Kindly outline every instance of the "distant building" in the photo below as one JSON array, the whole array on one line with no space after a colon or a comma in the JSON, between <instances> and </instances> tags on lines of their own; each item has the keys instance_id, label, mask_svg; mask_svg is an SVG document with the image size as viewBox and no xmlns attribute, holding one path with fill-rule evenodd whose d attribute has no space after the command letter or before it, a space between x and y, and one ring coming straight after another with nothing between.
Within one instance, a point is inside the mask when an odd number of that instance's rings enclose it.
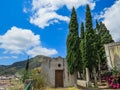
<instances>
[{"instance_id":1,"label":"distant building","mask_svg":"<svg viewBox=\"0 0 120 90\"><path fill-rule=\"evenodd\" d=\"M2 75L4 76L0 76L1 81L2 80L6 80L13 79L16 77L13 75Z\"/></svg>"},{"instance_id":2,"label":"distant building","mask_svg":"<svg viewBox=\"0 0 120 90\"><path fill-rule=\"evenodd\" d=\"M107 62L109 70L113 69L114 67L118 67L116 68L120 70L120 42L117 42L113 43L105 44L105 49L107 60Z\"/></svg>"},{"instance_id":3,"label":"distant building","mask_svg":"<svg viewBox=\"0 0 120 90\"><path fill-rule=\"evenodd\" d=\"M41 65L41 69L43 74L44 74L47 84L52 87L64 87L73 86L75 82L74 75L70 75L67 68L68 68L67 65L66 60L60 57L56 59L53 59L55 58L49 59L43 60L43 61Z\"/></svg>"}]
</instances>

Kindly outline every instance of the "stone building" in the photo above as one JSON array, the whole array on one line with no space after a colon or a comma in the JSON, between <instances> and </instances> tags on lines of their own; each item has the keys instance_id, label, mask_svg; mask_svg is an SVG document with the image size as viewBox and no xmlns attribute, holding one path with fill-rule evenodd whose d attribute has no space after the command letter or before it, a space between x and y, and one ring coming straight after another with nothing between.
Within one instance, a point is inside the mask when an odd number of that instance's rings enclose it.
<instances>
[{"instance_id":1,"label":"stone building","mask_svg":"<svg viewBox=\"0 0 120 90\"><path fill-rule=\"evenodd\" d=\"M118 67L116 68L120 70L120 42L117 42L113 43L105 44L105 49L107 60L107 62L109 70L113 69L114 67Z\"/></svg>"},{"instance_id":2,"label":"stone building","mask_svg":"<svg viewBox=\"0 0 120 90\"><path fill-rule=\"evenodd\" d=\"M44 59L41 65L41 69L47 83L50 87L64 87L73 86L75 81L73 80L75 80L73 75L70 75L68 72L66 60L60 57L56 58L54 58L50 59L52 58Z\"/></svg>"}]
</instances>

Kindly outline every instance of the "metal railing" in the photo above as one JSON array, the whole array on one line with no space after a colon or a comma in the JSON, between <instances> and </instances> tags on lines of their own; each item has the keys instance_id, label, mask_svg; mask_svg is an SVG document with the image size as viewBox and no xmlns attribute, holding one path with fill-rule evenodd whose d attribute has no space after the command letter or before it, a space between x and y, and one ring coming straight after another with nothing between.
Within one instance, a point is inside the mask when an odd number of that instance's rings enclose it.
<instances>
[{"instance_id":1,"label":"metal railing","mask_svg":"<svg viewBox=\"0 0 120 90\"><path fill-rule=\"evenodd\" d=\"M29 82L24 89L25 90L32 90L32 82Z\"/></svg>"}]
</instances>

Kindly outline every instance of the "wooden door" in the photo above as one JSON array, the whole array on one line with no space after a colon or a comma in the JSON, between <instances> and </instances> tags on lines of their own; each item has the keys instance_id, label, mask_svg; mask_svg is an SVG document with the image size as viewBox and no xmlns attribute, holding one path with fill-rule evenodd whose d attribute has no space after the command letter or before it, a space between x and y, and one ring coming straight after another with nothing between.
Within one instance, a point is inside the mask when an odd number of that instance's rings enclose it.
<instances>
[{"instance_id":1,"label":"wooden door","mask_svg":"<svg viewBox=\"0 0 120 90\"><path fill-rule=\"evenodd\" d=\"M63 87L63 70L55 70L55 85L56 89L58 87Z\"/></svg>"}]
</instances>

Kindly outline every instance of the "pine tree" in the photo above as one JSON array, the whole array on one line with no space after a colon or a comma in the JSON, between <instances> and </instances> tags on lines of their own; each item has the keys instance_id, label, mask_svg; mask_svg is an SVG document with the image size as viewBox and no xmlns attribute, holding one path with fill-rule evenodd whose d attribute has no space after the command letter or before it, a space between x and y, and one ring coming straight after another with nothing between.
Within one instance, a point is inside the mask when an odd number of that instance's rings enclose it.
<instances>
[{"instance_id":1,"label":"pine tree","mask_svg":"<svg viewBox=\"0 0 120 90\"><path fill-rule=\"evenodd\" d=\"M70 21L69 26L69 33L67 39L67 44L66 42L67 46L67 56L66 57L68 65L68 69L70 73L71 74L72 74L77 71L78 71L79 65L78 67L79 61L79 48L78 50L79 46L79 42L78 31L78 25L76 12L74 7L73 7Z\"/></svg>"}]
</instances>

